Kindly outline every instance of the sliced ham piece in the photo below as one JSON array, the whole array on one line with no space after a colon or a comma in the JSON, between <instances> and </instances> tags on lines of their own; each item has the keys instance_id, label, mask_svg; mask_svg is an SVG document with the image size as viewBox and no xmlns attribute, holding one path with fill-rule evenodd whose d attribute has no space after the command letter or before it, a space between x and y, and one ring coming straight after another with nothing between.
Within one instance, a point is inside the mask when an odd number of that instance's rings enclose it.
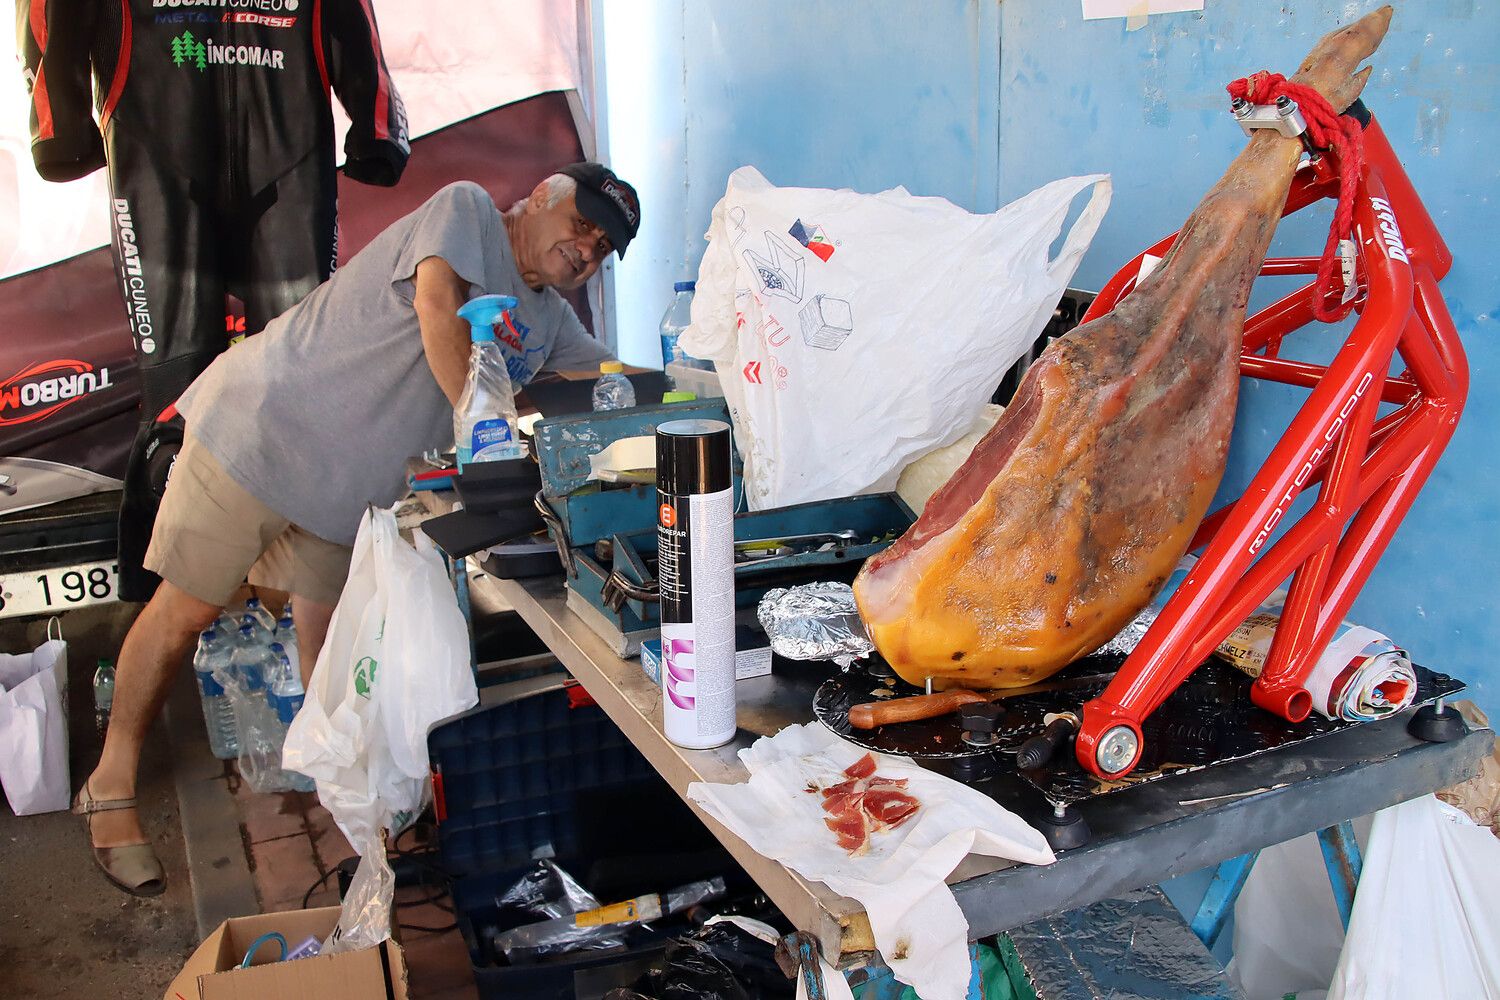
<instances>
[{"instance_id":1,"label":"sliced ham piece","mask_svg":"<svg viewBox=\"0 0 1500 1000\"><path fill-rule=\"evenodd\" d=\"M857 803L834 812L824 818L825 825L835 834L839 846L855 857L868 851L870 827L869 817Z\"/></svg>"},{"instance_id":2,"label":"sliced ham piece","mask_svg":"<svg viewBox=\"0 0 1500 1000\"><path fill-rule=\"evenodd\" d=\"M821 790L825 802L834 796L845 795L854 792L862 792L868 787L868 783L861 779L850 779Z\"/></svg>"},{"instance_id":3,"label":"sliced ham piece","mask_svg":"<svg viewBox=\"0 0 1500 1000\"><path fill-rule=\"evenodd\" d=\"M919 807L919 802L913 797L902 792L888 789L876 789L866 793L862 800L862 807L870 817L874 826L878 830L898 827L912 817Z\"/></svg>"},{"instance_id":4,"label":"sliced ham piece","mask_svg":"<svg viewBox=\"0 0 1500 1000\"><path fill-rule=\"evenodd\" d=\"M1265 257L1302 150L1301 142L1261 129L1187 221L1166 259L1110 313L1053 342L1027 373L1011 405L954 476L932 497L918 521L895 545L866 562L853 587L876 648L902 678L919 686L930 676L942 687L1003 688L1035 683L1103 645L1151 601L1184 553L1223 475L1235 410L1248 293ZM1292 80L1316 88L1340 112L1358 96L1370 72L1354 70L1381 43L1392 13L1387 6L1322 39Z\"/></svg>"},{"instance_id":5,"label":"sliced ham piece","mask_svg":"<svg viewBox=\"0 0 1500 1000\"><path fill-rule=\"evenodd\" d=\"M871 833L896 828L909 820L920 808L919 800L904 791L909 780L880 777L875 772L877 764L872 754L867 754L844 771L848 779L821 789L825 825L836 835L838 845L854 857L868 852Z\"/></svg>"}]
</instances>

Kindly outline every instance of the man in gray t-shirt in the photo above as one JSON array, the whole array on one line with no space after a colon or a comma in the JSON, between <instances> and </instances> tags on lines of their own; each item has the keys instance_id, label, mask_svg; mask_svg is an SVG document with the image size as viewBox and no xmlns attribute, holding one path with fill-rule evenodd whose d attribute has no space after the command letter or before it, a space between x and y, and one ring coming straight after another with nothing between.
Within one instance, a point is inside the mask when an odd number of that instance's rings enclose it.
<instances>
[{"instance_id":1,"label":"man in gray t-shirt","mask_svg":"<svg viewBox=\"0 0 1500 1000\"><path fill-rule=\"evenodd\" d=\"M95 861L115 885L136 895L155 895L164 889L161 867L140 827L133 801L139 750L174 672L244 580L293 594L302 675L309 678L344 580L360 516L369 502L387 507L405 493L405 460L453 440L453 410L466 381L471 332L456 310L475 295L498 293L518 298L510 326L496 331L517 389L541 370L591 369L612 356L584 328L558 292L582 286L611 251L621 253L639 229L639 203L634 189L597 163L563 167L503 214L479 185L453 183L387 229L306 299L215 360L178 401L187 435L168 482L144 564L164 581L129 631L120 653L111 723L98 767L82 789L74 810L88 815Z\"/></svg>"}]
</instances>

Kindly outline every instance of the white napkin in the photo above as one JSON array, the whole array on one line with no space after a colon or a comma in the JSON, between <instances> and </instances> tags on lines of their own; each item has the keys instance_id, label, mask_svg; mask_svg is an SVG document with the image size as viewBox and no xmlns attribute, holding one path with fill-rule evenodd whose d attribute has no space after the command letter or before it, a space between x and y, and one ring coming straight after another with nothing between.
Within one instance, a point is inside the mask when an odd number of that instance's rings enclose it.
<instances>
[{"instance_id":1,"label":"white napkin","mask_svg":"<svg viewBox=\"0 0 1500 1000\"><path fill-rule=\"evenodd\" d=\"M618 482L628 473L655 468L656 458L656 445L654 436L648 435L620 439L598 452L589 456L590 468L589 479L607 482Z\"/></svg>"},{"instance_id":2,"label":"white napkin","mask_svg":"<svg viewBox=\"0 0 1500 1000\"><path fill-rule=\"evenodd\" d=\"M844 780L843 770L864 756L865 750L843 741L818 723L787 728L739 752L750 773L749 781L737 785L693 783L687 795L761 854L864 905L878 949L898 980L913 987L925 1000L964 1000L970 981L967 922L944 880L968 854L974 853L1036 864L1050 864L1055 858L1040 832L981 792L921 768L905 758L876 754L878 776L909 781L904 791L920 801L916 815L896 829L873 833L868 853L851 858L825 825L822 795L807 792L810 786L827 787Z\"/></svg>"}]
</instances>

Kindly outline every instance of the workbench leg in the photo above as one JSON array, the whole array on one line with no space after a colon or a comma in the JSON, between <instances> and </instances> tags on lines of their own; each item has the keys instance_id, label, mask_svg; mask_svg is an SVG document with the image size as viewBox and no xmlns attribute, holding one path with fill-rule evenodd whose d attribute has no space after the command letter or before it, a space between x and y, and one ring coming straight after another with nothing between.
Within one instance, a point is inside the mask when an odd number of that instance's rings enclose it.
<instances>
[{"instance_id":1,"label":"workbench leg","mask_svg":"<svg viewBox=\"0 0 1500 1000\"><path fill-rule=\"evenodd\" d=\"M1346 820L1338 825L1319 831L1318 837L1331 883L1334 897L1344 928L1348 929L1355 895L1362 867L1362 858L1350 821Z\"/></svg>"},{"instance_id":2,"label":"workbench leg","mask_svg":"<svg viewBox=\"0 0 1500 1000\"><path fill-rule=\"evenodd\" d=\"M477 657L476 634L473 623L466 558L450 558L444 555L459 607L467 628L470 650L470 664L477 677Z\"/></svg>"},{"instance_id":3,"label":"workbench leg","mask_svg":"<svg viewBox=\"0 0 1500 1000\"><path fill-rule=\"evenodd\" d=\"M1213 948L1225 925L1259 852L1255 851L1223 862L1219 865L1212 881L1190 925L1193 932L1207 948Z\"/></svg>"}]
</instances>

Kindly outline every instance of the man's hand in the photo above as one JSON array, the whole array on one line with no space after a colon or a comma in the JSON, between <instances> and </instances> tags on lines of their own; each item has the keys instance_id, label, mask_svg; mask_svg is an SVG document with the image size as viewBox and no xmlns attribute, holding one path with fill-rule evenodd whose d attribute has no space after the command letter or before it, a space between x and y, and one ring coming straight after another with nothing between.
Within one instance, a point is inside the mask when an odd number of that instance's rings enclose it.
<instances>
[{"instance_id":1,"label":"man's hand","mask_svg":"<svg viewBox=\"0 0 1500 1000\"><path fill-rule=\"evenodd\" d=\"M469 325L456 314L468 299L469 286L444 259L435 256L423 259L416 267L414 305L419 324L425 357L436 381L453 406L457 406L466 381L471 338Z\"/></svg>"}]
</instances>

